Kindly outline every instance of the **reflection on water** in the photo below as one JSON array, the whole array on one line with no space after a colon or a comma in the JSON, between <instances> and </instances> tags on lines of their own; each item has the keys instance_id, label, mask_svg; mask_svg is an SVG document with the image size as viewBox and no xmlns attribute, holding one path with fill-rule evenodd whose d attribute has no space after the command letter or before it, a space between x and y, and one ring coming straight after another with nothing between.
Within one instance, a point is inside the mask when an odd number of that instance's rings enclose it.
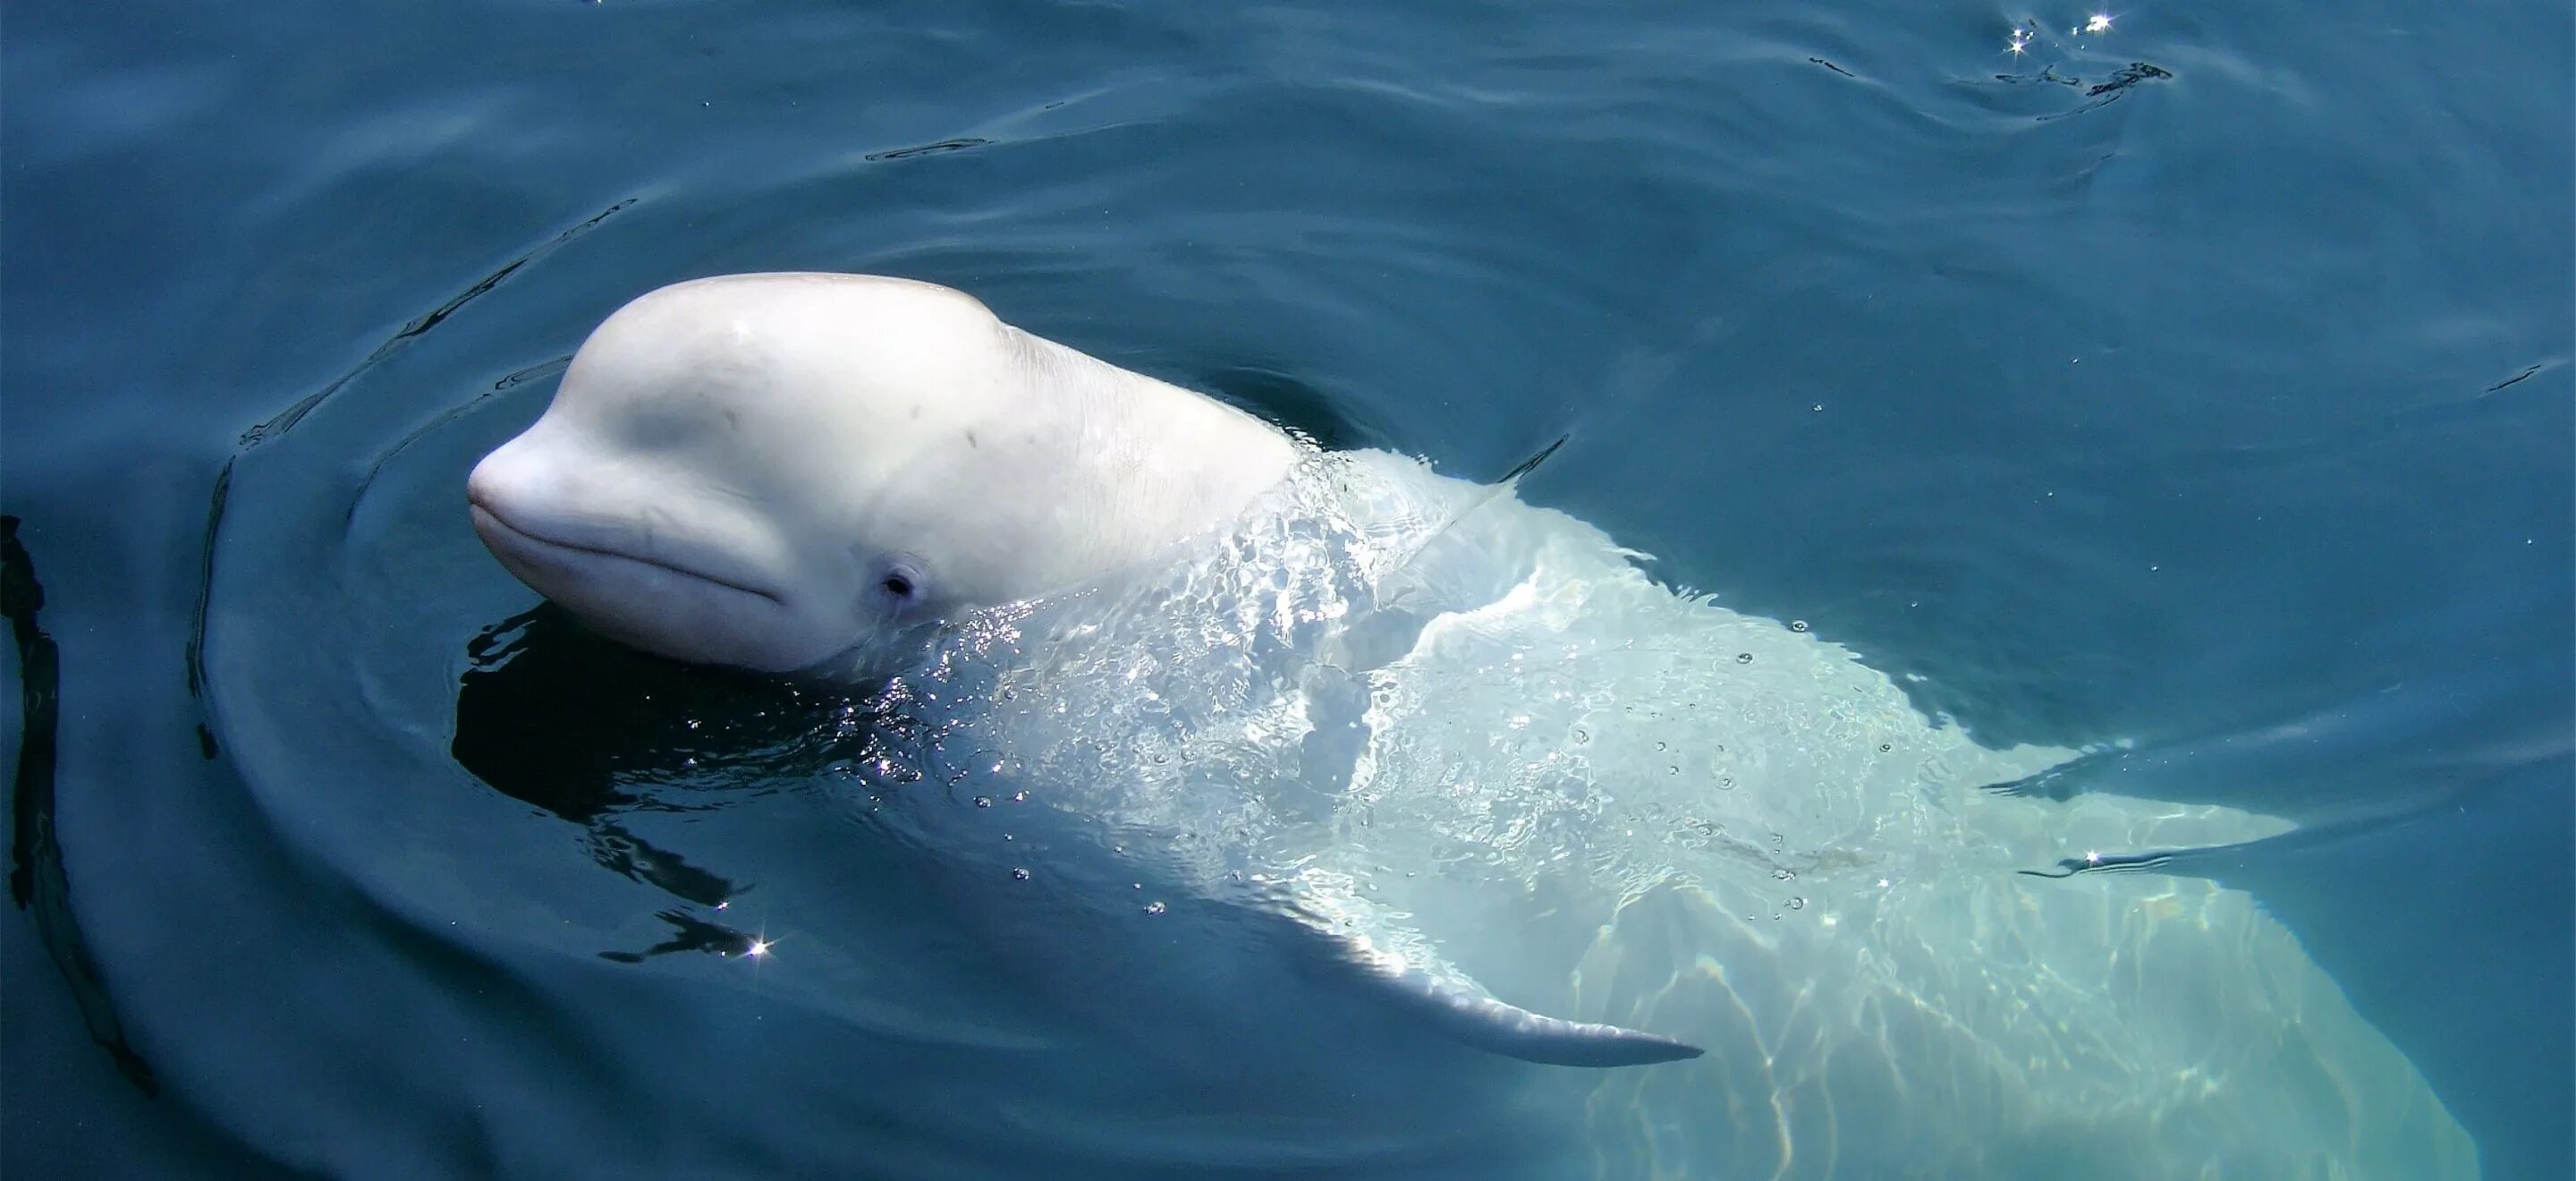
<instances>
[{"instance_id":1,"label":"reflection on water","mask_svg":"<svg viewBox=\"0 0 2576 1181\"><path fill-rule=\"evenodd\" d=\"M571 822L584 823L644 805L667 809L718 805L725 791L759 791L766 771L789 771L804 753L818 719L837 706L819 689L647 656L600 638L550 604L542 604L478 633L465 649L469 665L458 683L453 757L493 788ZM707 802L692 805L692 793L704 793Z\"/></svg>"},{"instance_id":2,"label":"reflection on water","mask_svg":"<svg viewBox=\"0 0 2576 1181\"><path fill-rule=\"evenodd\" d=\"M0 515L0 617L7 618L14 643L20 687L16 760L10 788L11 843L9 889L12 902L32 919L45 952L70 987L91 1040L108 1052L121 1073L147 1095L158 1093L159 1084L149 1063L131 1046L100 971L73 914L71 884L56 832L60 672L60 649L38 622L45 595L32 558L19 536L20 518Z\"/></svg>"},{"instance_id":3,"label":"reflection on water","mask_svg":"<svg viewBox=\"0 0 2576 1181\"><path fill-rule=\"evenodd\" d=\"M718 917L739 889L735 882L633 832L620 817L637 810L684 812L719 808L770 792L819 763L814 747L836 733L828 718L850 705L824 689L679 664L622 648L581 628L549 603L479 633L466 649L470 665L458 685L453 758L491 788L583 827L588 854L603 867L694 905L657 912L672 936L640 951L604 950L602 957L626 962L682 950L749 955L762 945L759 936L730 927Z\"/></svg>"}]
</instances>

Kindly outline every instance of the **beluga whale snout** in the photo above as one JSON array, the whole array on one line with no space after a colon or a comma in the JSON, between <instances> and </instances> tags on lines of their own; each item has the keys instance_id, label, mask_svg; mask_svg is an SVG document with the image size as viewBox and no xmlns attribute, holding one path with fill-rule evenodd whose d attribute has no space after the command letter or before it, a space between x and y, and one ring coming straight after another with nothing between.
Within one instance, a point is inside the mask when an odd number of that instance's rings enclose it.
<instances>
[{"instance_id":1,"label":"beluga whale snout","mask_svg":"<svg viewBox=\"0 0 2576 1181\"><path fill-rule=\"evenodd\" d=\"M512 574L612 639L671 658L769 672L815 671L955 612L1084 584L1222 525L1287 471L1298 451L1282 433L1238 410L1016 330L965 293L904 279L828 274L766 274L701 279L650 292L615 313L580 347L542 419L480 462L467 481L472 520L484 543Z\"/></svg>"}]
</instances>

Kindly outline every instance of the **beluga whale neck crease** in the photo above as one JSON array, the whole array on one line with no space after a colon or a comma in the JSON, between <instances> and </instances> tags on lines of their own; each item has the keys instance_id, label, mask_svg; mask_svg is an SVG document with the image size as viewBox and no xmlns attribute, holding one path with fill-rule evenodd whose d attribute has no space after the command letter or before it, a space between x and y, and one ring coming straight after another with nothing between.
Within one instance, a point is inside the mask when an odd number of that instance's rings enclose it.
<instances>
[{"instance_id":1,"label":"beluga whale neck crease","mask_svg":"<svg viewBox=\"0 0 2576 1181\"><path fill-rule=\"evenodd\" d=\"M884 277L801 273L729 276L683 283L645 295L609 317L580 348L544 416L478 464L467 483L474 529L508 571L609 638L674 659L766 672L852 675L878 669L942 621L1147 568L1192 540L1224 531L1312 453L1273 427L1207 397L1116 367L1004 324L973 297L931 284ZM1700 1049L1645 1032L1543 1016L1495 998L1411 937L1366 938L1393 926L1355 897L1246 910L1247 922L1277 924L1278 946L1463 1044L1539 1063L1613 1067L1697 1057Z\"/></svg>"}]
</instances>

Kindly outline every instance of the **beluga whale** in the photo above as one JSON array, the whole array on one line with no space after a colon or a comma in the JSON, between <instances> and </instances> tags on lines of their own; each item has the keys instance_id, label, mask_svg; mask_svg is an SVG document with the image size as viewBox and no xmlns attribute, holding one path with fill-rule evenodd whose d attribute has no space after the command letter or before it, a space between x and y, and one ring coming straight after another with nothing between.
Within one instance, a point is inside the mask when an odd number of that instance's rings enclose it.
<instances>
[{"instance_id":1,"label":"beluga whale","mask_svg":"<svg viewBox=\"0 0 2576 1181\"><path fill-rule=\"evenodd\" d=\"M869 276L784 274L722 277L675 285L638 299L606 320L577 353L544 417L475 466L467 485L475 530L508 571L609 637L661 656L759 671L857 675L881 667L895 646L963 613L1083 588L1143 568L1228 525L1285 479L1302 455L1292 438L1247 413L1004 325L971 296L923 282ZM1499 1001L1438 965L1354 939L1335 941L1332 955L1391 1000L1414 1005L1471 1044L1537 1062L1600 1067L1696 1057L1698 1048L1638 1031L1543 1016Z\"/></svg>"},{"instance_id":2,"label":"beluga whale","mask_svg":"<svg viewBox=\"0 0 2576 1181\"><path fill-rule=\"evenodd\" d=\"M1148 929L1192 914L1256 936L1256 954L1433 1038L1544 1066L1651 1069L1546 1072L1625 1157L1606 1176L1674 1164L1707 1175L2192 1175L2220 1159L2249 1176L2475 1176L2475 1150L2413 1069L2247 894L2146 870L2162 852L2236 845L2291 831L2291 821L2220 805L1996 789L2066 766L2078 750L1987 746L1806 625L1748 616L1650 578L1639 555L1582 520L1392 452L1324 450L1245 411L1009 326L969 294L905 278L792 272L697 279L645 294L608 317L579 348L542 416L475 466L466 484L473 528L505 570L611 640L682 661L858 686L888 719L865 748L871 796L919 818L919 840L977 890L1042 889L1057 917L1014 917L1033 944Z\"/></svg>"}]
</instances>

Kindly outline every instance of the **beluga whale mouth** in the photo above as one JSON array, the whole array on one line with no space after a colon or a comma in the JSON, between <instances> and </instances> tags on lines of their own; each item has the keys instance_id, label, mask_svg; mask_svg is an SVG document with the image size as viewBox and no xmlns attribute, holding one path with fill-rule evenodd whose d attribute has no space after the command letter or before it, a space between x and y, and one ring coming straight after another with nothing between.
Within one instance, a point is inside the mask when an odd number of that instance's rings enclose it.
<instances>
[{"instance_id":1,"label":"beluga whale mouth","mask_svg":"<svg viewBox=\"0 0 2576 1181\"><path fill-rule=\"evenodd\" d=\"M781 596L741 576L716 572L724 567L714 560L658 547L650 534L638 529L568 526L479 497L468 506L472 525L485 546L511 575L570 611L588 627L623 645L691 663L731 663L785 672L811 660L805 653L758 642L763 634L778 630L775 620L789 612Z\"/></svg>"},{"instance_id":2,"label":"beluga whale mouth","mask_svg":"<svg viewBox=\"0 0 2576 1181\"><path fill-rule=\"evenodd\" d=\"M476 534L504 565L523 581L531 580L521 569L589 562L633 564L674 578L704 583L777 603L779 594L713 571L707 563L692 562L654 553L646 546L626 544L621 537L611 535L594 538L551 535L544 525L523 525L514 521L505 509L486 499L469 496L469 511Z\"/></svg>"}]
</instances>

